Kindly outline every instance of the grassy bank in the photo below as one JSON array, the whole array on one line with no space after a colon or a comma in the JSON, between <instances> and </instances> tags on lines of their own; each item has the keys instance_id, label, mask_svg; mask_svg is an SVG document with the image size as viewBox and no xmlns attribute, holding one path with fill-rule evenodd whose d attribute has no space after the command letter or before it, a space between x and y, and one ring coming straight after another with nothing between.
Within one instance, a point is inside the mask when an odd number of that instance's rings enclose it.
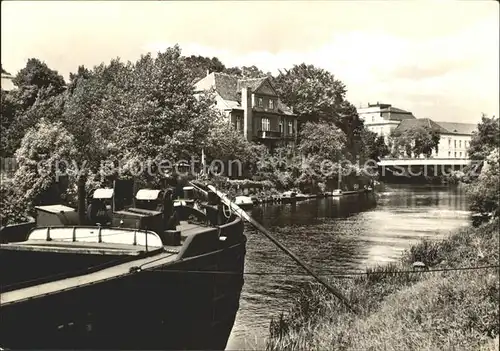
<instances>
[{"instance_id":1,"label":"grassy bank","mask_svg":"<svg viewBox=\"0 0 500 351\"><path fill-rule=\"evenodd\" d=\"M447 349L470 350L497 350L499 329L499 268L488 269L413 273L411 263L422 260L431 270L476 266L499 265L499 219L477 228L468 227L439 242L424 241L405 252L400 262L368 271L366 275L360 275L353 278L339 278L330 280L362 311L356 315L347 311L336 298L320 286L313 284L301 294L293 308L286 314L271 322L269 339L267 345L268 350L438 350ZM407 273L394 273L397 271L412 271Z\"/></svg>"}]
</instances>

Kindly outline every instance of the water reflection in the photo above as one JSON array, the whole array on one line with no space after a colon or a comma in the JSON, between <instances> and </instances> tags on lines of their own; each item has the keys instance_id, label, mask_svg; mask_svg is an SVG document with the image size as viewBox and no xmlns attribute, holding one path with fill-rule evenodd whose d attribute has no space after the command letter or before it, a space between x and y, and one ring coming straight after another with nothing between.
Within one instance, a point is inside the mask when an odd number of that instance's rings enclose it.
<instances>
[{"instance_id":1,"label":"water reflection","mask_svg":"<svg viewBox=\"0 0 500 351\"><path fill-rule=\"evenodd\" d=\"M349 196L338 199L332 198L305 201L295 204L269 205L252 209L252 216L273 232L278 239L319 272L329 272L340 274L358 271L366 267L397 260L408 246L423 238L440 239L454 229L468 223L469 215L463 189L446 187L397 185L387 187L373 196ZM293 261L256 230L247 225L248 251L245 271L250 272L281 272L289 275L246 276L238 315L227 349L263 349L270 319L288 308L304 282L311 281L309 277L292 275L296 273L304 273Z\"/></svg>"}]
</instances>

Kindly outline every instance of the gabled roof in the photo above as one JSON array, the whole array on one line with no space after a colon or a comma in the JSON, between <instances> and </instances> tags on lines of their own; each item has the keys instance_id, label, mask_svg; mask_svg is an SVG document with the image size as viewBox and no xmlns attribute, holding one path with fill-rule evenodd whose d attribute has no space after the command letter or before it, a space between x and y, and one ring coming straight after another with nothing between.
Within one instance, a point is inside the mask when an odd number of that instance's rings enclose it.
<instances>
[{"instance_id":1,"label":"gabled roof","mask_svg":"<svg viewBox=\"0 0 500 351\"><path fill-rule=\"evenodd\" d=\"M237 76L235 76L217 72L213 72L200 80L195 85L195 92L197 92L212 88L217 92L224 101L225 104L230 108L237 109L241 108L241 88L249 88L253 91L258 90L268 79L268 77L255 78L249 79L245 78L241 79ZM292 109L285 105L278 97L278 103L277 108L280 113L289 115L293 115Z\"/></svg>"},{"instance_id":2,"label":"gabled roof","mask_svg":"<svg viewBox=\"0 0 500 351\"><path fill-rule=\"evenodd\" d=\"M477 124L465 123L445 122L441 122L437 121L436 123L448 131L448 134L457 134L470 135L474 132L477 131Z\"/></svg>"},{"instance_id":3,"label":"gabled roof","mask_svg":"<svg viewBox=\"0 0 500 351\"><path fill-rule=\"evenodd\" d=\"M238 81L237 77L231 76L226 74L213 72L215 81L215 85L214 87L224 100L239 101L239 98L237 94Z\"/></svg>"},{"instance_id":4,"label":"gabled roof","mask_svg":"<svg viewBox=\"0 0 500 351\"><path fill-rule=\"evenodd\" d=\"M436 131L440 133L448 133L448 131L435 122L428 118L420 118L418 119L406 119L401 121L401 122L395 130L402 132L410 130L415 128L422 127L430 127L431 129Z\"/></svg>"},{"instance_id":5,"label":"gabled roof","mask_svg":"<svg viewBox=\"0 0 500 351\"><path fill-rule=\"evenodd\" d=\"M267 80L267 77L260 77L262 78L244 79L238 79L238 83L237 88L238 91L241 91L242 88L249 88L253 91L257 90L263 83L263 82Z\"/></svg>"}]
</instances>

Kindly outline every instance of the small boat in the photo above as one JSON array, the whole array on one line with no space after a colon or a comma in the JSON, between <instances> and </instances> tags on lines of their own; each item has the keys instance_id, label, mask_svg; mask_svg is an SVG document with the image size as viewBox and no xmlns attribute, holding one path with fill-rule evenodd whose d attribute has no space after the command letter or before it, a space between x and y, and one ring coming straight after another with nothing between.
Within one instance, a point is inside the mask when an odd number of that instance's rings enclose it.
<instances>
[{"instance_id":1,"label":"small boat","mask_svg":"<svg viewBox=\"0 0 500 351\"><path fill-rule=\"evenodd\" d=\"M242 220L230 211L222 211L213 192L203 193L203 209L192 208L186 199L174 206L171 190L142 189L137 192L132 206L109 213L100 200L109 198L112 192L108 190L97 191L86 212L84 187L80 184L78 194L80 199L78 209L60 205L38 206L35 226L19 226L16 241L0 245L0 347L7 349L198 349L224 350L236 317L242 287L246 244ZM219 272L230 272L233 274L213 274ZM5 239L3 227L0 239Z\"/></svg>"},{"instance_id":2,"label":"small boat","mask_svg":"<svg viewBox=\"0 0 500 351\"><path fill-rule=\"evenodd\" d=\"M334 197L339 197L343 195L343 194L342 190L338 189L336 189L332 191L331 195Z\"/></svg>"},{"instance_id":3,"label":"small boat","mask_svg":"<svg viewBox=\"0 0 500 351\"><path fill-rule=\"evenodd\" d=\"M254 202L252 198L247 196L236 196L234 202L237 205L241 208L246 209L251 208L254 206Z\"/></svg>"}]
</instances>

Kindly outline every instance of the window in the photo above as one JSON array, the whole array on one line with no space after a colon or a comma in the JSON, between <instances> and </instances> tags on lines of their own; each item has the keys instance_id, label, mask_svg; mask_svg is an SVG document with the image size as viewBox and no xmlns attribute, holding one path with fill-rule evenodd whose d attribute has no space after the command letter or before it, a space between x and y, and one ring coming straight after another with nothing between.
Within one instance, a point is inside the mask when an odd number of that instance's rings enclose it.
<instances>
[{"instance_id":1,"label":"window","mask_svg":"<svg viewBox=\"0 0 500 351\"><path fill-rule=\"evenodd\" d=\"M451 152L449 150L448 155L448 157L451 157Z\"/></svg>"},{"instance_id":2,"label":"window","mask_svg":"<svg viewBox=\"0 0 500 351\"><path fill-rule=\"evenodd\" d=\"M274 109L274 100L270 99L269 102L268 106L270 110L271 109Z\"/></svg>"},{"instance_id":3,"label":"window","mask_svg":"<svg viewBox=\"0 0 500 351\"><path fill-rule=\"evenodd\" d=\"M372 116L371 121L374 122L375 118L376 117Z\"/></svg>"},{"instance_id":4,"label":"window","mask_svg":"<svg viewBox=\"0 0 500 351\"><path fill-rule=\"evenodd\" d=\"M451 146L451 138L448 138L448 144L450 148Z\"/></svg>"},{"instance_id":5,"label":"window","mask_svg":"<svg viewBox=\"0 0 500 351\"><path fill-rule=\"evenodd\" d=\"M264 98L260 97L258 99L258 107L263 107L263 99Z\"/></svg>"},{"instance_id":6,"label":"window","mask_svg":"<svg viewBox=\"0 0 500 351\"><path fill-rule=\"evenodd\" d=\"M468 142L466 141L464 141L464 147L467 148Z\"/></svg>"},{"instance_id":7,"label":"window","mask_svg":"<svg viewBox=\"0 0 500 351\"><path fill-rule=\"evenodd\" d=\"M455 158L457 158L457 152L455 152L454 155Z\"/></svg>"},{"instance_id":8,"label":"window","mask_svg":"<svg viewBox=\"0 0 500 351\"><path fill-rule=\"evenodd\" d=\"M283 121L280 120L279 125L279 130L282 135L283 132Z\"/></svg>"},{"instance_id":9,"label":"window","mask_svg":"<svg viewBox=\"0 0 500 351\"><path fill-rule=\"evenodd\" d=\"M462 142L460 139L459 144L459 148L463 147L462 146Z\"/></svg>"},{"instance_id":10,"label":"window","mask_svg":"<svg viewBox=\"0 0 500 351\"><path fill-rule=\"evenodd\" d=\"M261 128L262 126L262 131L269 131L270 129L270 122L269 118L262 118L261 123L262 123Z\"/></svg>"},{"instance_id":11,"label":"window","mask_svg":"<svg viewBox=\"0 0 500 351\"><path fill-rule=\"evenodd\" d=\"M293 134L293 122L289 122L288 125L288 134L291 135Z\"/></svg>"},{"instance_id":12,"label":"window","mask_svg":"<svg viewBox=\"0 0 500 351\"><path fill-rule=\"evenodd\" d=\"M460 158L462 158L462 152L460 152L459 155Z\"/></svg>"},{"instance_id":13,"label":"window","mask_svg":"<svg viewBox=\"0 0 500 351\"><path fill-rule=\"evenodd\" d=\"M236 130L238 131L242 130L242 122L241 117L236 117Z\"/></svg>"},{"instance_id":14,"label":"window","mask_svg":"<svg viewBox=\"0 0 500 351\"><path fill-rule=\"evenodd\" d=\"M457 148L457 142L458 141L454 140L454 148Z\"/></svg>"}]
</instances>

